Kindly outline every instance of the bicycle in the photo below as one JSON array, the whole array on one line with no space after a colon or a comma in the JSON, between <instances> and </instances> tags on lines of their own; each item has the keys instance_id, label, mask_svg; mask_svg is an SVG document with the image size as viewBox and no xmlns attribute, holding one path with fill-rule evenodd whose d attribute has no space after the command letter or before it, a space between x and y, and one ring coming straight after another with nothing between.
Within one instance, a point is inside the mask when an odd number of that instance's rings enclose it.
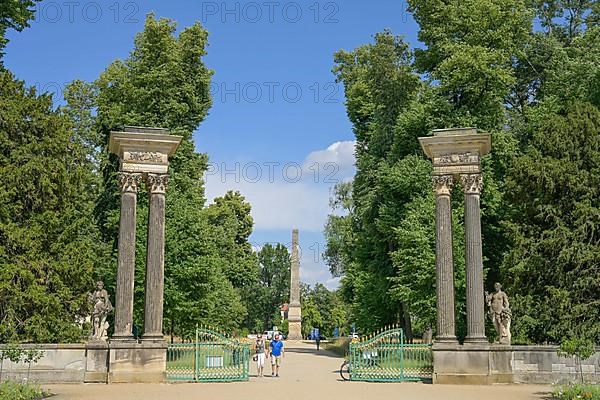
<instances>
[{"instance_id":1,"label":"bicycle","mask_svg":"<svg viewBox=\"0 0 600 400\"><path fill-rule=\"evenodd\" d=\"M349 360L345 360L340 367L340 371L339 371L341 378L345 381L346 381L350 380L351 372L351 363Z\"/></svg>"},{"instance_id":2,"label":"bicycle","mask_svg":"<svg viewBox=\"0 0 600 400\"><path fill-rule=\"evenodd\" d=\"M360 366L368 368L378 367L380 364L379 355L377 350L370 350L366 351L363 351L362 358L359 362ZM346 359L340 367L340 375L344 381L349 381L352 371L352 364L349 358L348 354L346 354Z\"/></svg>"}]
</instances>

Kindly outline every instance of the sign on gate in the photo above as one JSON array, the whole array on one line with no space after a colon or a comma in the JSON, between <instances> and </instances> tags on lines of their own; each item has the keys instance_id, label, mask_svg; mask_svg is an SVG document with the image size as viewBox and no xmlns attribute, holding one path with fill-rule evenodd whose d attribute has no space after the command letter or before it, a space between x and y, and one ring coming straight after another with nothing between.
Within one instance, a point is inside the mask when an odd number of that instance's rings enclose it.
<instances>
[{"instance_id":1,"label":"sign on gate","mask_svg":"<svg viewBox=\"0 0 600 400\"><path fill-rule=\"evenodd\" d=\"M213 330L205 328L196 328L196 338L194 343L180 343L168 345L167 360L167 380L178 381L216 382L245 381L249 379L250 345L230 338Z\"/></svg>"},{"instance_id":2,"label":"sign on gate","mask_svg":"<svg viewBox=\"0 0 600 400\"><path fill-rule=\"evenodd\" d=\"M428 380L432 378L433 370L433 361L431 349L431 344L408 344L404 342L404 334L400 327L386 330L366 339L351 342L349 347L350 365L350 380L357 381L368 381L391 382Z\"/></svg>"}]
</instances>

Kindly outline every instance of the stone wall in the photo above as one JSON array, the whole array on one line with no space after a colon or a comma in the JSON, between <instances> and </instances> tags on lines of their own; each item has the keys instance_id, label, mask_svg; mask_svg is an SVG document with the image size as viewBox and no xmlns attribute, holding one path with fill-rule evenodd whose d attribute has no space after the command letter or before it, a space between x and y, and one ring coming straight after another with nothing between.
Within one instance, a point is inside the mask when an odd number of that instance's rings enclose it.
<instances>
[{"instance_id":1,"label":"stone wall","mask_svg":"<svg viewBox=\"0 0 600 400\"><path fill-rule=\"evenodd\" d=\"M122 382L164 382L166 378L166 342L162 342L142 343L130 342L108 344L104 342L95 342L76 344L51 344L21 345L22 349L33 348L43 351L43 357L36 363L13 363L5 359L2 368L2 380L10 379L19 381L27 378L31 381L43 383L99 383ZM5 346L0 345L0 350Z\"/></svg>"},{"instance_id":2,"label":"stone wall","mask_svg":"<svg viewBox=\"0 0 600 400\"><path fill-rule=\"evenodd\" d=\"M29 380L38 382L51 383L65 382L70 383L78 383L86 381L85 376L88 362L86 344L42 344L33 346L29 345L20 346L25 349L32 348L43 351L43 356L38 362L29 364L25 363L14 363L8 360L4 360L2 367L2 379L24 380L29 376Z\"/></svg>"},{"instance_id":3,"label":"stone wall","mask_svg":"<svg viewBox=\"0 0 600 400\"><path fill-rule=\"evenodd\" d=\"M433 346L434 364L433 383L462 384L526 383L533 384L561 384L575 381L580 379L579 371L574 358L566 357L558 357L557 352L558 346L520 346L486 345L472 346L437 344ZM581 363L585 381L596 383L600 382L600 347L595 354Z\"/></svg>"},{"instance_id":4,"label":"stone wall","mask_svg":"<svg viewBox=\"0 0 600 400\"><path fill-rule=\"evenodd\" d=\"M579 372L575 359L570 357L566 358L557 356L557 346L511 346L511 361L513 372L515 382L524 383L568 383L578 378ZM600 382L600 349L596 349L599 350L590 358L582 362L582 370L584 377L587 381L596 383Z\"/></svg>"}]
</instances>

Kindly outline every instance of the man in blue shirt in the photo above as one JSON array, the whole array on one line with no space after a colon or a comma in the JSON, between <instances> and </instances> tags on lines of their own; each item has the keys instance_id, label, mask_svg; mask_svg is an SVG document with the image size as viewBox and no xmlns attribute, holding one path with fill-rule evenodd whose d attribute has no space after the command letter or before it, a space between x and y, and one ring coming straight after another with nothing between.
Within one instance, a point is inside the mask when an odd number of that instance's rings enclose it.
<instances>
[{"instance_id":1,"label":"man in blue shirt","mask_svg":"<svg viewBox=\"0 0 600 400\"><path fill-rule=\"evenodd\" d=\"M281 363L281 359L284 355L284 347L283 343L280 338L280 336L277 332L274 337L274 340L271 341L269 346L270 350L272 371L272 376L279 377L279 368Z\"/></svg>"}]
</instances>

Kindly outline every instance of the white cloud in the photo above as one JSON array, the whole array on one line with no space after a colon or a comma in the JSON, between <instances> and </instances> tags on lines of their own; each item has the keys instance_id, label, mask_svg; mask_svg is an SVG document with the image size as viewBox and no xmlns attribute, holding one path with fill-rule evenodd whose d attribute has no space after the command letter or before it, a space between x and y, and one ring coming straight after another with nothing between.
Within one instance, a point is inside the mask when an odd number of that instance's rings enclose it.
<instances>
[{"instance_id":1,"label":"white cloud","mask_svg":"<svg viewBox=\"0 0 600 400\"><path fill-rule=\"evenodd\" d=\"M213 169L206 177L206 193L210 203L216 196L221 196L229 190L239 190L251 204L256 230L288 229L294 227L308 231L321 232L330 211L329 206L330 187L336 183L350 178L354 172L354 141L342 141L331 144L327 149L311 152L302 163L302 171L297 167L285 167L293 164L281 163L275 166L259 162L255 162L242 165L238 163L213 165ZM328 163L334 163L339 169L328 168ZM311 169L311 166L316 166L320 170Z\"/></svg>"},{"instance_id":2,"label":"white cloud","mask_svg":"<svg viewBox=\"0 0 600 400\"><path fill-rule=\"evenodd\" d=\"M340 173L348 172L354 169L355 159L355 153L354 155L356 141L337 141L326 148L328 149L313 151L307 156L303 164L303 169L306 171L313 171L317 168L324 169L327 165L331 164L335 165ZM329 171L323 171L327 173Z\"/></svg>"},{"instance_id":3,"label":"white cloud","mask_svg":"<svg viewBox=\"0 0 600 400\"><path fill-rule=\"evenodd\" d=\"M312 243L301 237L301 246L300 275L302 281L313 285L317 282L322 282L329 290L339 287L339 278L332 278L321 257L323 249L322 232L327 216L331 211L329 207L330 189L335 183L351 179L354 174L354 153L355 141L340 141L332 144L325 149L310 152L301 163L278 163L258 161L246 164L223 162L219 164L212 164L210 172L206 176L206 195L209 202L230 190L239 190L251 204L255 231L283 231L286 235L275 239L287 246L291 245L289 232L293 226L302 231L322 239L314 239L322 243ZM253 244L254 250L260 250L262 244Z\"/></svg>"},{"instance_id":4,"label":"white cloud","mask_svg":"<svg viewBox=\"0 0 600 400\"><path fill-rule=\"evenodd\" d=\"M218 196L222 196L227 190L238 190L252 206L252 214L255 224L254 228L268 230L298 228L302 230L315 231L322 230L328 211L328 189L303 183L273 182L253 182L242 181L238 183L223 182L217 178L208 177L206 182L207 198L212 199Z\"/></svg>"},{"instance_id":5,"label":"white cloud","mask_svg":"<svg viewBox=\"0 0 600 400\"><path fill-rule=\"evenodd\" d=\"M340 278L338 277L334 277L336 278L330 278L326 280L324 284L329 290L333 290L338 288L340 285Z\"/></svg>"}]
</instances>

